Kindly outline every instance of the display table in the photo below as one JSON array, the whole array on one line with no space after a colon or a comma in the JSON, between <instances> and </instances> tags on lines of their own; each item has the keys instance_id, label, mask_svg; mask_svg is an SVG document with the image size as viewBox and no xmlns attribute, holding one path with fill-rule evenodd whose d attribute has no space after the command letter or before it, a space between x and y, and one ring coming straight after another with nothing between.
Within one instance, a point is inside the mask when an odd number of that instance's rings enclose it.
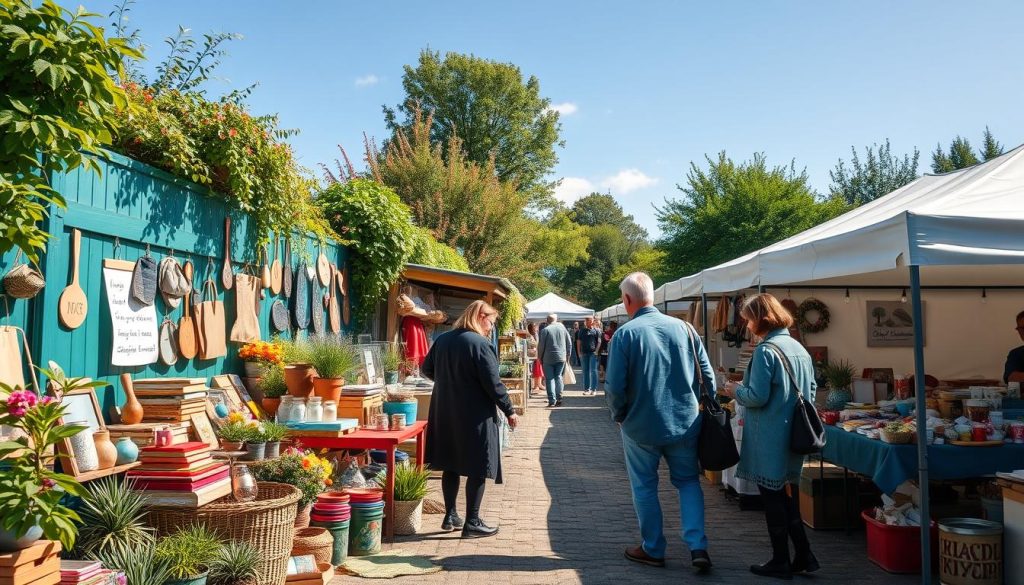
<instances>
[{"instance_id":1,"label":"display table","mask_svg":"<svg viewBox=\"0 0 1024 585\"><path fill-rule=\"evenodd\" d=\"M385 516L384 527L385 537L389 542L393 541L394 523L394 489L395 451L398 445L405 440L416 439L416 465L422 469L425 452L425 439L426 421L416 421L402 430L392 431L379 431L363 429L336 437L303 436L301 431L295 431L289 435L301 441L302 447L336 449L379 449L387 451L387 479L384 491L385 503Z\"/></svg>"},{"instance_id":2,"label":"display table","mask_svg":"<svg viewBox=\"0 0 1024 585\"><path fill-rule=\"evenodd\" d=\"M890 494L905 480L918 478L917 444L894 445L871 439L854 432L847 432L835 426L826 426L827 441L822 453L825 460L871 478L882 492ZM1005 444L997 447L973 447L949 445L928 445L929 478L933 480L946 480L974 478L994 474L999 471L1007 472L1024 467L1024 444Z\"/></svg>"}]
</instances>

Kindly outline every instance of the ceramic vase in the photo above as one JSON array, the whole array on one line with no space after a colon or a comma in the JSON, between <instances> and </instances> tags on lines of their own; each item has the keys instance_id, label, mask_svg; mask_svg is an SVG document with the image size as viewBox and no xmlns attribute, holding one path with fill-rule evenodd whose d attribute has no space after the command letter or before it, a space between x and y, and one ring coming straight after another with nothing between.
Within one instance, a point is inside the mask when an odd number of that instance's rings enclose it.
<instances>
[{"instance_id":1,"label":"ceramic vase","mask_svg":"<svg viewBox=\"0 0 1024 585\"><path fill-rule=\"evenodd\" d=\"M73 456L79 473L93 471L99 468L99 462L96 447L91 432L88 428L83 426L82 431L73 436L69 439Z\"/></svg>"},{"instance_id":2,"label":"ceramic vase","mask_svg":"<svg viewBox=\"0 0 1024 585\"><path fill-rule=\"evenodd\" d=\"M227 441L222 439L220 443L222 449L226 451L239 451L242 449L243 441Z\"/></svg>"},{"instance_id":3,"label":"ceramic vase","mask_svg":"<svg viewBox=\"0 0 1024 585\"><path fill-rule=\"evenodd\" d=\"M390 371L385 373L385 383L390 385L391 384L399 384L399 371Z\"/></svg>"},{"instance_id":4,"label":"ceramic vase","mask_svg":"<svg viewBox=\"0 0 1024 585\"><path fill-rule=\"evenodd\" d=\"M263 409L269 418L273 418L277 413L280 406L281 400L280 398L268 398L264 397L261 402Z\"/></svg>"},{"instance_id":5,"label":"ceramic vase","mask_svg":"<svg viewBox=\"0 0 1024 585\"><path fill-rule=\"evenodd\" d=\"M247 442L245 446L247 451L247 460L252 461L262 461L265 457L265 450L266 444L265 442L255 443Z\"/></svg>"},{"instance_id":6,"label":"ceramic vase","mask_svg":"<svg viewBox=\"0 0 1024 585\"><path fill-rule=\"evenodd\" d=\"M133 386L129 379L125 384L126 373L122 377L122 385L126 394L126 401L121 410L121 423L129 425L141 423L143 417L143 407L136 397Z\"/></svg>"},{"instance_id":7,"label":"ceramic vase","mask_svg":"<svg viewBox=\"0 0 1024 585\"><path fill-rule=\"evenodd\" d=\"M324 401L331 401L338 402L340 399L342 389L346 381L342 378L324 378L316 377L313 379L314 389L314 395L319 397Z\"/></svg>"},{"instance_id":8,"label":"ceramic vase","mask_svg":"<svg viewBox=\"0 0 1024 585\"><path fill-rule=\"evenodd\" d=\"M139 449L137 445L129 437L119 438L115 446L117 453L116 465L124 465L133 463L138 459Z\"/></svg>"},{"instance_id":9,"label":"ceramic vase","mask_svg":"<svg viewBox=\"0 0 1024 585\"><path fill-rule=\"evenodd\" d=\"M109 431L103 430L93 432L93 438L98 460L98 469L111 469L116 463L118 455L117 449L110 439Z\"/></svg>"},{"instance_id":10,"label":"ceramic vase","mask_svg":"<svg viewBox=\"0 0 1024 585\"><path fill-rule=\"evenodd\" d=\"M852 394L848 388L838 388L829 391L826 402L826 408L829 410L843 410L848 402L852 401Z\"/></svg>"},{"instance_id":11,"label":"ceramic vase","mask_svg":"<svg viewBox=\"0 0 1024 585\"><path fill-rule=\"evenodd\" d=\"M289 395L301 398L307 398L313 394L313 379L315 375L315 370L310 364L290 364L285 367L285 380Z\"/></svg>"}]
</instances>

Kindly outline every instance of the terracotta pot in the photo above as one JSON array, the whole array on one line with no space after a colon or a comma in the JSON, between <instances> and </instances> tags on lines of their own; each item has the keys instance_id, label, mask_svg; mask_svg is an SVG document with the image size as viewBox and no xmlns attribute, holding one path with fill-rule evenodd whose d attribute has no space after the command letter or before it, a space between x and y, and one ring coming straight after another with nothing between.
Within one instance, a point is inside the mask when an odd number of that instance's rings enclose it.
<instances>
[{"instance_id":1,"label":"terracotta pot","mask_svg":"<svg viewBox=\"0 0 1024 585\"><path fill-rule=\"evenodd\" d=\"M232 442L221 440L220 445L223 450L228 451L238 451L242 450L243 441Z\"/></svg>"},{"instance_id":2,"label":"terracotta pot","mask_svg":"<svg viewBox=\"0 0 1024 585\"><path fill-rule=\"evenodd\" d=\"M342 388L345 384L344 378L325 378L313 377L314 395L322 398L324 402L329 401L333 401L336 403L340 400Z\"/></svg>"},{"instance_id":3,"label":"terracotta pot","mask_svg":"<svg viewBox=\"0 0 1024 585\"><path fill-rule=\"evenodd\" d=\"M93 438L99 462L99 469L108 469L114 467L118 456L116 447L110 439L109 431L103 430L93 432Z\"/></svg>"},{"instance_id":4,"label":"terracotta pot","mask_svg":"<svg viewBox=\"0 0 1024 585\"><path fill-rule=\"evenodd\" d=\"M315 369L308 364L292 364L285 366L285 381L289 394L296 397L305 398L312 396L313 392L313 381L315 374Z\"/></svg>"},{"instance_id":5,"label":"terracotta pot","mask_svg":"<svg viewBox=\"0 0 1024 585\"><path fill-rule=\"evenodd\" d=\"M128 373L123 373L120 378L126 395L126 401L121 410L121 423L128 425L137 424L141 422L143 418L143 408L141 404L137 399L135 395L131 377Z\"/></svg>"},{"instance_id":6,"label":"terracotta pot","mask_svg":"<svg viewBox=\"0 0 1024 585\"><path fill-rule=\"evenodd\" d=\"M299 507L297 513L294 525L295 528L304 528L309 527L312 504L309 504L303 507Z\"/></svg>"},{"instance_id":7,"label":"terracotta pot","mask_svg":"<svg viewBox=\"0 0 1024 585\"><path fill-rule=\"evenodd\" d=\"M261 401L262 408L269 418L273 418L276 414L279 408L280 404L280 398L268 398L264 397Z\"/></svg>"},{"instance_id":8,"label":"terracotta pot","mask_svg":"<svg viewBox=\"0 0 1024 585\"><path fill-rule=\"evenodd\" d=\"M252 361L243 362L244 370L246 377L255 378L259 378L262 374L262 370L263 366L260 362Z\"/></svg>"}]
</instances>

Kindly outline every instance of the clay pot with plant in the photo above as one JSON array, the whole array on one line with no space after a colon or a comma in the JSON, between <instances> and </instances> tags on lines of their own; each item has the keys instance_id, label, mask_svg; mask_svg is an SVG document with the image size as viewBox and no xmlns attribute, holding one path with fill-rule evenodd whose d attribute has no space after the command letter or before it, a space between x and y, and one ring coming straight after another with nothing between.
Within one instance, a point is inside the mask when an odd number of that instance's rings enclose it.
<instances>
[{"instance_id":1,"label":"clay pot with plant","mask_svg":"<svg viewBox=\"0 0 1024 585\"><path fill-rule=\"evenodd\" d=\"M382 366L384 370L386 384L398 384L400 372L405 362L404 353L401 344L395 343L389 343L381 354Z\"/></svg>"},{"instance_id":2,"label":"clay pot with plant","mask_svg":"<svg viewBox=\"0 0 1024 585\"><path fill-rule=\"evenodd\" d=\"M221 446L224 450L231 451L237 451L241 450L243 444L247 439L251 432L248 424L244 421L234 421L223 424L218 431L218 435L221 440Z\"/></svg>"},{"instance_id":3,"label":"clay pot with plant","mask_svg":"<svg viewBox=\"0 0 1024 585\"><path fill-rule=\"evenodd\" d=\"M169 564L171 576L164 585L206 585L210 568L222 554L223 545L216 535L204 526L196 524L178 530L178 531L158 541L156 548L156 558Z\"/></svg>"},{"instance_id":4,"label":"clay pot with plant","mask_svg":"<svg viewBox=\"0 0 1024 585\"><path fill-rule=\"evenodd\" d=\"M340 401L342 387L345 385L345 376L359 365L359 355L352 343L346 340L332 337L315 337L308 341L308 356L309 362L317 372L317 376L313 379L314 389L314 394L324 401Z\"/></svg>"},{"instance_id":5,"label":"clay pot with plant","mask_svg":"<svg viewBox=\"0 0 1024 585\"><path fill-rule=\"evenodd\" d=\"M267 459L272 459L280 456L280 446L281 442L287 435L288 429L286 425L271 421L264 421L262 424L261 436L265 443L265 450L264 457Z\"/></svg>"},{"instance_id":6,"label":"clay pot with plant","mask_svg":"<svg viewBox=\"0 0 1024 585\"><path fill-rule=\"evenodd\" d=\"M284 370L280 365L272 364L264 365L257 387L262 393L263 397L261 401L262 408L268 417L274 417L276 414L280 405L281 397L288 392Z\"/></svg>"},{"instance_id":7,"label":"clay pot with plant","mask_svg":"<svg viewBox=\"0 0 1024 585\"><path fill-rule=\"evenodd\" d=\"M316 370L310 362L309 347L309 341L302 339L281 341L281 348L282 360L285 365L284 370L284 377L288 394L300 398L307 398L313 395L313 380L316 375Z\"/></svg>"},{"instance_id":8,"label":"clay pot with plant","mask_svg":"<svg viewBox=\"0 0 1024 585\"><path fill-rule=\"evenodd\" d=\"M840 410L845 407L846 403L852 400L851 386L856 372L852 364L846 360L830 360L823 368L822 373L830 389L826 402L826 408L830 410Z\"/></svg>"}]
</instances>

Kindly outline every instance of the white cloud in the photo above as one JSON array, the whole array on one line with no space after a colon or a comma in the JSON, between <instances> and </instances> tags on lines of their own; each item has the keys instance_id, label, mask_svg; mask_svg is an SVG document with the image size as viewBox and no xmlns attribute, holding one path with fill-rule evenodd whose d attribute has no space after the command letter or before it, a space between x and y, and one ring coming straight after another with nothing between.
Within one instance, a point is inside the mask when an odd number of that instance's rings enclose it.
<instances>
[{"instance_id":1,"label":"white cloud","mask_svg":"<svg viewBox=\"0 0 1024 585\"><path fill-rule=\"evenodd\" d=\"M355 81L355 87L366 87L370 86L375 85L380 82L380 78L374 74L369 74L364 76L356 78Z\"/></svg>"},{"instance_id":2,"label":"white cloud","mask_svg":"<svg viewBox=\"0 0 1024 585\"><path fill-rule=\"evenodd\" d=\"M601 186L608 189L617 194L625 194L636 190L645 188L656 184L658 179L647 175L638 169L634 168L620 170L617 174L608 177L601 181Z\"/></svg>"},{"instance_id":3,"label":"white cloud","mask_svg":"<svg viewBox=\"0 0 1024 585\"><path fill-rule=\"evenodd\" d=\"M555 189L554 196L560 201L567 205L571 204L594 191L594 185L589 180L579 177L565 177Z\"/></svg>"},{"instance_id":4,"label":"white cloud","mask_svg":"<svg viewBox=\"0 0 1024 585\"><path fill-rule=\"evenodd\" d=\"M572 102L564 102L562 103L554 104L549 107L547 111L553 111L558 113L562 116L568 116L578 112L578 105Z\"/></svg>"}]
</instances>

